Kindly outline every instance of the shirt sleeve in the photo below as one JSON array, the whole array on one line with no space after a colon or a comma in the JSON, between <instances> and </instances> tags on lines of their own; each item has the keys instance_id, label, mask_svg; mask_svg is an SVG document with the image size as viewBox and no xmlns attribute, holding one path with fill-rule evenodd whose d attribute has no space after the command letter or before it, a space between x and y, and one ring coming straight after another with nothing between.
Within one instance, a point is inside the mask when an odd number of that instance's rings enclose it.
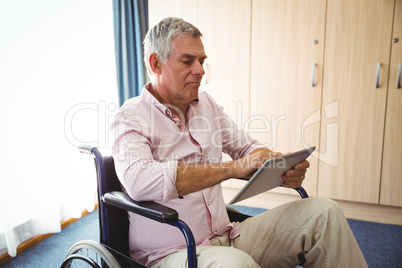
<instances>
[{"instance_id":1,"label":"shirt sleeve","mask_svg":"<svg viewBox=\"0 0 402 268\"><path fill-rule=\"evenodd\" d=\"M175 186L178 161L171 161L161 162L154 159L152 154L150 130L147 121L143 117L135 115L126 116L123 112L116 115L114 122L111 125L111 134L116 137L112 150L112 154L114 158L116 171L118 177L126 192L134 199L138 201L165 201L179 197L178 193Z\"/></svg>"}]
</instances>

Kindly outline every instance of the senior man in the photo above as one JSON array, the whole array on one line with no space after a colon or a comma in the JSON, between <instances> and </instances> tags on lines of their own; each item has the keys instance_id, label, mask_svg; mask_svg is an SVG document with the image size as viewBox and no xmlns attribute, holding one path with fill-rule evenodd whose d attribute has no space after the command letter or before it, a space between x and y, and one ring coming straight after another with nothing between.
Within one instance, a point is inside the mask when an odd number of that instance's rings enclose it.
<instances>
[{"instance_id":1,"label":"senior man","mask_svg":"<svg viewBox=\"0 0 402 268\"><path fill-rule=\"evenodd\" d=\"M241 222L230 222L227 216L220 183L228 179L237 177L248 178L268 159L282 154L270 150L238 128L211 96L199 89L204 72L203 66L206 56L201 38L202 34L195 26L178 18L166 18L149 30L144 41L145 54L144 58L151 80L144 88L140 96L127 100L117 113L116 120L112 123L111 130L116 137L113 152L117 173L123 188L133 199L140 201L155 201L175 209L192 230L196 241L199 267L295 267L302 259L305 267L368 267L358 245L339 206L331 200L319 198L309 198L283 205ZM130 256L151 267L186 267L187 258L185 242L179 230L174 227L157 223L129 212L130 228ZM283 186L293 188L301 186L310 163L303 161L283 175ZM233 161L222 162L222 152L230 155Z\"/></svg>"}]
</instances>

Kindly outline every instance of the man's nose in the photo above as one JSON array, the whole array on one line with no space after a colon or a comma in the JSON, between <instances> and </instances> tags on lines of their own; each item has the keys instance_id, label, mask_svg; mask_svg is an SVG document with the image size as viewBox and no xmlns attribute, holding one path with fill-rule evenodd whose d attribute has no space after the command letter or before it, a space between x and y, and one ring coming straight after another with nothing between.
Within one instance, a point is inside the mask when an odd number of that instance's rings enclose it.
<instances>
[{"instance_id":1,"label":"man's nose","mask_svg":"<svg viewBox=\"0 0 402 268\"><path fill-rule=\"evenodd\" d=\"M197 62L194 67L193 72L194 75L198 75L202 77L205 73L205 71L202 63L198 62Z\"/></svg>"}]
</instances>

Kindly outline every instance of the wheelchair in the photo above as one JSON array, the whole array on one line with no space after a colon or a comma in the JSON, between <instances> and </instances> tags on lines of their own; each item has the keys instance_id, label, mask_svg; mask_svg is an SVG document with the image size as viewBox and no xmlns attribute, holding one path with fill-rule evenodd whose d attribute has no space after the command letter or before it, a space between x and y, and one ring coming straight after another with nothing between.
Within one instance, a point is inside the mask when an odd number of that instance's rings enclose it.
<instances>
[{"instance_id":1,"label":"wheelchair","mask_svg":"<svg viewBox=\"0 0 402 268\"><path fill-rule=\"evenodd\" d=\"M100 237L100 243L89 240L83 240L76 243L69 250L60 268L78 267L111 268L145 268L147 267L129 257L129 223L127 211L135 213L161 223L173 225L181 230L187 245L188 268L197 268L196 245L192 232L186 223L179 219L179 215L175 210L155 202L147 201L138 202L130 198L127 194L122 192L119 180L116 174L114 164L114 160L112 156L102 156L97 147L92 147L83 145L78 148L82 153L93 155L95 164L97 177L98 193ZM233 207L227 205L227 211L231 221L242 221L251 216L243 214ZM308 197L305 190L301 187L295 189L303 199Z\"/></svg>"}]
</instances>

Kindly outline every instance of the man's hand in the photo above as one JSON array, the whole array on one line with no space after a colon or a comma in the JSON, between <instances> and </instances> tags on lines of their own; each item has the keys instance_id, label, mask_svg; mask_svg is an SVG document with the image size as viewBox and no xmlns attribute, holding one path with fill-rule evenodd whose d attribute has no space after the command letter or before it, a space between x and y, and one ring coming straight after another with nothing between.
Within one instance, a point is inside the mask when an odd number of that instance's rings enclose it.
<instances>
[{"instance_id":1,"label":"man's hand","mask_svg":"<svg viewBox=\"0 0 402 268\"><path fill-rule=\"evenodd\" d=\"M233 162L236 172L236 178L251 178L254 173L263 165L265 161L277 157L284 155L279 152L274 152L264 148L260 149L257 149L248 156ZM282 177L284 181L282 185L283 187L292 188L296 188L301 186L308 168L310 166L309 162L306 160L296 165L293 169L287 171Z\"/></svg>"},{"instance_id":2,"label":"man's hand","mask_svg":"<svg viewBox=\"0 0 402 268\"><path fill-rule=\"evenodd\" d=\"M249 155L243 158L233 161L233 167L235 171L235 178L251 178L254 173L268 160L283 155L282 153L274 152L270 150L265 148L255 150Z\"/></svg>"},{"instance_id":3,"label":"man's hand","mask_svg":"<svg viewBox=\"0 0 402 268\"><path fill-rule=\"evenodd\" d=\"M309 162L306 160L298 164L292 169L287 171L282 177L284 181L282 184L283 187L292 188L296 188L301 186L303 181L305 178L305 173L307 172L307 168L310 166Z\"/></svg>"}]
</instances>

